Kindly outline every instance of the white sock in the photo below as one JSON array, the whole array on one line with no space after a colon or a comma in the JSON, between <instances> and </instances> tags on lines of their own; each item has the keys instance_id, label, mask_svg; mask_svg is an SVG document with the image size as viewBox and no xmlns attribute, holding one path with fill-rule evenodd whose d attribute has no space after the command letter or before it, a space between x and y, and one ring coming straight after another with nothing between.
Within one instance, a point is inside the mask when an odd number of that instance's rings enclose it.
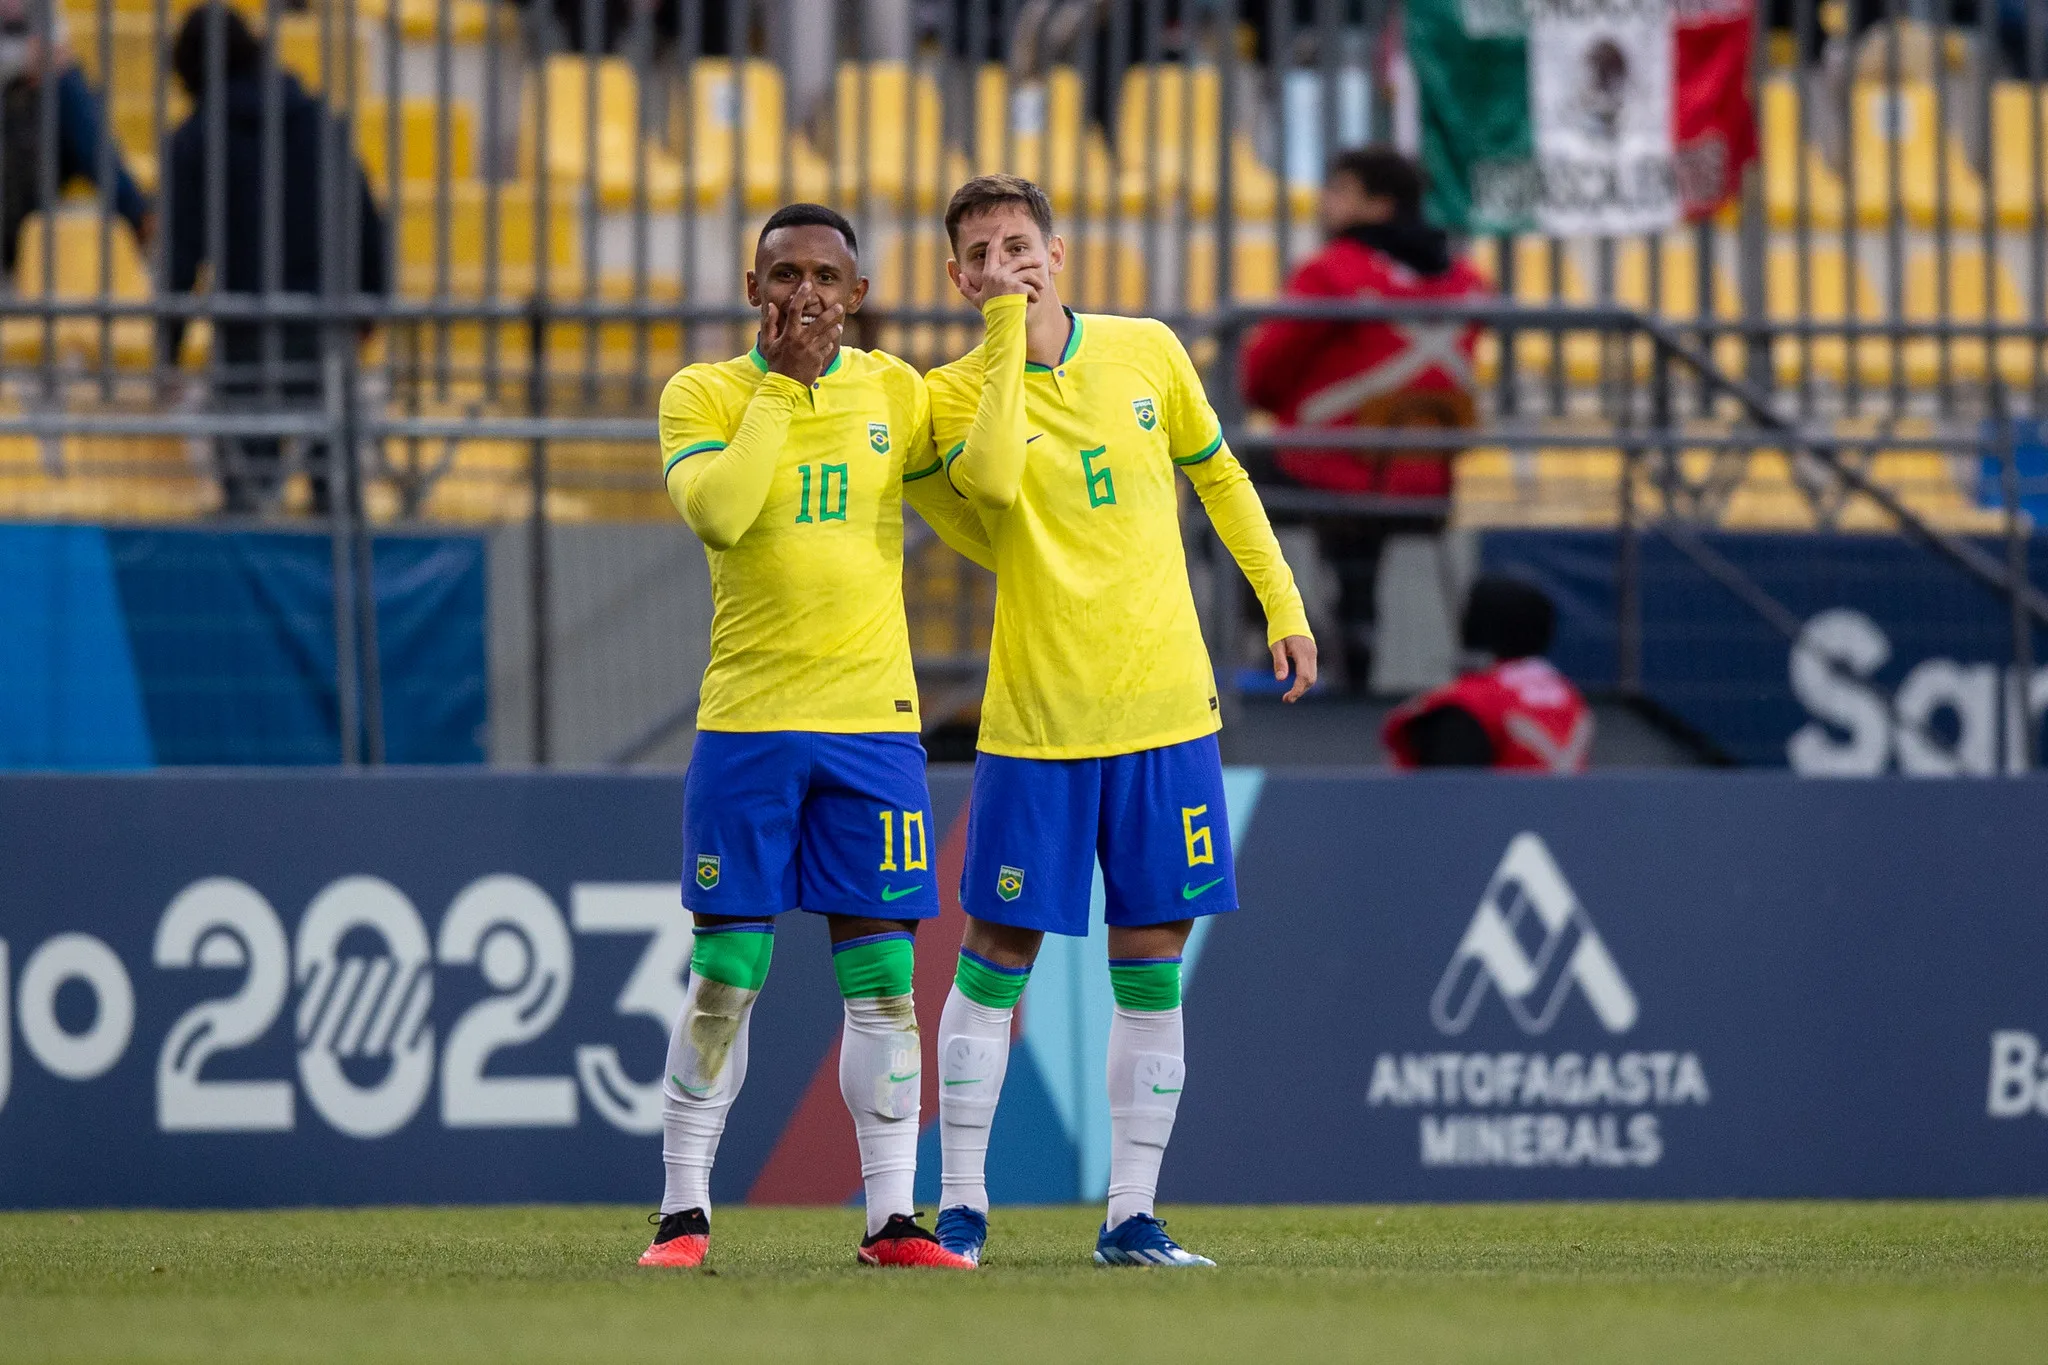
<instances>
[{"instance_id":1,"label":"white sock","mask_svg":"<svg viewBox=\"0 0 2048 1365\"><path fill-rule=\"evenodd\" d=\"M963 1205L986 1215L990 1205L985 1180L985 1166L992 1124L1007 1068L1014 1008L994 1008L972 1001L954 985L941 1012L939 1050L941 1143L943 1158L940 1209Z\"/></svg>"},{"instance_id":2,"label":"white sock","mask_svg":"<svg viewBox=\"0 0 2048 1365\"><path fill-rule=\"evenodd\" d=\"M913 1192L917 1153L920 1100L921 1043L915 1020L912 995L846 999L839 1068L841 1091L855 1125L865 1188L867 1233L878 1233L892 1214L914 1214Z\"/></svg>"},{"instance_id":3,"label":"white sock","mask_svg":"<svg viewBox=\"0 0 2048 1365\"><path fill-rule=\"evenodd\" d=\"M1114 1007L1109 1034L1107 1070L1111 1139L1106 1226L1113 1228L1135 1214L1152 1214L1161 1164L1172 1131L1185 1075L1182 1008L1159 1011L1136 1011Z\"/></svg>"},{"instance_id":4,"label":"white sock","mask_svg":"<svg viewBox=\"0 0 2048 1365\"><path fill-rule=\"evenodd\" d=\"M672 1035L663 1082L663 1158L666 1184L660 1211L665 1214L696 1208L710 1212L709 1178L729 1111L744 1081L748 1052L748 1024L757 993L692 975L683 1012Z\"/></svg>"}]
</instances>

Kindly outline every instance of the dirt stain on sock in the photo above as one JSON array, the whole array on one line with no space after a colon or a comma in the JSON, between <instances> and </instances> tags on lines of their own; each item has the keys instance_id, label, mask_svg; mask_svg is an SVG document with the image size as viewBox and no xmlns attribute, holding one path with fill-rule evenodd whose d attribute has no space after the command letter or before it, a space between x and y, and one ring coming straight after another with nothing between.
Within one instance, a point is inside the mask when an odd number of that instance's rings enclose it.
<instances>
[{"instance_id":1,"label":"dirt stain on sock","mask_svg":"<svg viewBox=\"0 0 2048 1365\"><path fill-rule=\"evenodd\" d=\"M717 1081L728 1062L745 1008L756 993L706 978L698 983L695 1006L688 1019L688 1037L697 1054L700 1074L706 1084Z\"/></svg>"}]
</instances>

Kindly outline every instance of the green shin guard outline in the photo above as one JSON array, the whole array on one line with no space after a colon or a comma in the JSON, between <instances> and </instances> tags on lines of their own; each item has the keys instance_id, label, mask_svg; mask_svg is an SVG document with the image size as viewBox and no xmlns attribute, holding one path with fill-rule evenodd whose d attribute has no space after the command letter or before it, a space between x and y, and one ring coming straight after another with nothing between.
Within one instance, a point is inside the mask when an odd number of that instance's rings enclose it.
<instances>
[{"instance_id":1,"label":"green shin guard outline","mask_svg":"<svg viewBox=\"0 0 2048 1365\"><path fill-rule=\"evenodd\" d=\"M691 957L691 970L694 975L743 990L758 992L766 981L772 955L774 936L771 926L697 929L694 935Z\"/></svg>"},{"instance_id":2,"label":"green shin guard outline","mask_svg":"<svg viewBox=\"0 0 2048 1365\"><path fill-rule=\"evenodd\" d=\"M1030 967L1007 968L991 962L966 949L961 949L954 983L967 999L986 1008L1006 1010L1015 1007L1029 979Z\"/></svg>"},{"instance_id":3,"label":"green shin guard outline","mask_svg":"<svg viewBox=\"0 0 2048 1365\"><path fill-rule=\"evenodd\" d=\"M835 945L832 950L832 965L842 997L848 999L899 997L911 995L914 969L914 946L912 936L904 932L893 932L852 939Z\"/></svg>"},{"instance_id":4,"label":"green shin guard outline","mask_svg":"<svg viewBox=\"0 0 2048 1365\"><path fill-rule=\"evenodd\" d=\"M1117 1006L1130 1011L1160 1012L1175 1009L1181 1005L1181 957L1113 960L1108 963L1113 995Z\"/></svg>"}]
</instances>

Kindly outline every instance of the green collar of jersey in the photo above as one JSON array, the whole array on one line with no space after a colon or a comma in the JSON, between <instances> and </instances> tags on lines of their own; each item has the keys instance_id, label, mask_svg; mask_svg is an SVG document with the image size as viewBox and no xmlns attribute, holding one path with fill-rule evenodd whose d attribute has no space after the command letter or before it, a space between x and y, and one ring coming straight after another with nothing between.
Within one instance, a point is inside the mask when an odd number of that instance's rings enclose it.
<instances>
[{"instance_id":1,"label":"green collar of jersey","mask_svg":"<svg viewBox=\"0 0 2048 1365\"><path fill-rule=\"evenodd\" d=\"M1082 334L1082 323L1080 317L1074 313L1072 309L1062 305L1070 325L1069 336L1057 364L1063 366L1073 358L1081 344ZM1028 373L1050 373L1054 367L1027 361L1025 368Z\"/></svg>"},{"instance_id":2,"label":"green collar of jersey","mask_svg":"<svg viewBox=\"0 0 2048 1365\"><path fill-rule=\"evenodd\" d=\"M757 343L748 353L748 358L761 373L766 374L769 368L768 364L760 351ZM822 373L826 376L833 374L841 365L844 353L843 346L835 354L834 358Z\"/></svg>"}]
</instances>

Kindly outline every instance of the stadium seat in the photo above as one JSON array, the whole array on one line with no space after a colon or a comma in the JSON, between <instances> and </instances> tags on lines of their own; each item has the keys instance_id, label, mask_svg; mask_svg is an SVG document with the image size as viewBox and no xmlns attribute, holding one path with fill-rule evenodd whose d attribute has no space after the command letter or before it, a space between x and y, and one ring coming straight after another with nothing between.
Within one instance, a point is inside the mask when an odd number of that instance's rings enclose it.
<instances>
[{"instance_id":1,"label":"stadium seat","mask_svg":"<svg viewBox=\"0 0 2048 1365\"><path fill-rule=\"evenodd\" d=\"M1077 307L1090 311L1128 313L1140 313L1147 307L1149 278L1141 234L1119 233L1109 228L1097 228L1069 234L1067 264L1061 292Z\"/></svg>"},{"instance_id":2,"label":"stadium seat","mask_svg":"<svg viewBox=\"0 0 2048 1365\"><path fill-rule=\"evenodd\" d=\"M1791 464L1784 452L1777 450L1758 450L1750 453L1743 480L1732 491L1722 514L1722 524L1733 529L1787 530L1812 528L1815 521L1812 504L1792 479Z\"/></svg>"},{"instance_id":3,"label":"stadium seat","mask_svg":"<svg viewBox=\"0 0 2048 1365\"><path fill-rule=\"evenodd\" d=\"M396 230L399 292L408 297L432 297L438 292L437 221L444 193L449 221L447 236L448 291L451 297L470 299L484 297L491 187L470 179L442 186L415 182L405 185ZM536 211L534 187L523 183L496 186L496 292L513 297L530 293L534 285ZM550 293L580 290L583 256L578 248L582 215L573 204L559 197L551 200L548 213Z\"/></svg>"},{"instance_id":4,"label":"stadium seat","mask_svg":"<svg viewBox=\"0 0 2048 1365\"><path fill-rule=\"evenodd\" d=\"M1647 244L1638 237L1617 242L1614 265L1614 293L1617 304L1674 321L1690 321L1700 318L1699 259L1694 240L1690 234L1672 233L1662 239L1653 290L1651 256ZM1711 307L1706 311L1709 318L1732 320L1741 317L1741 307L1733 281L1717 262L1710 266ZM1730 334L1717 339L1711 349L1716 364L1726 372L1741 370L1742 342ZM1650 348L1638 345L1640 371L1647 372Z\"/></svg>"},{"instance_id":5,"label":"stadium seat","mask_svg":"<svg viewBox=\"0 0 2048 1365\"><path fill-rule=\"evenodd\" d=\"M1571 243L1557 242L1553 271L1553 239L1523 234L1514 238L1515 277L1511 296L1514 302L1534 306L1588 304L1592 298ZM1591 383L1600 377L1602 339L1596 332L1566 332L1563 338L1566 375L1573 383ZM1548 374L1552 367L1554 337L1549 331L1518 331L1515 338L1517 371L1526 379ZM1483 237L1474 243L1472 263L1496 289L1500 279L1499 237ZM1482 382L1491 382L1498 372L1499 334L1489 328L1480 335L1476 368Z\"/></svg>"},{"instance_id":6,"label":"stadium seat","mask_svg":"<svg viewBox=\"0 0 2048 1365\"><path fill-rule=\"evenodd\" d=\"M1837 229L1844 220L1846 199L1842 181L1813 143L1801 138L1798 123L1798 97L1790 78L1775 78L1762 84L1762 169L1768 218L1774 227L1793 227L1801 221L1800 178L1802 165L1806 176L1804 220L1813 228Z\"/></svg>"},{"instance_id":7,"label":"stadium seat","mask_svg":"<svg viewBox=\"0 0 2048 1365\"><path fill-rule=\"evenodd\" d=\"M1232 249L1231 301L1243 302L1275 299L1280 291L1278 246L1269 229L1251 228L1237 236ZM1189 237L1183 300L1185 308L1204 313L1217 305L1217 246L1213 234L1205 230Z\"/></svg>"},{"instance_id":8,"label":"stadium seat","mask_svg":"<svg viewBox=\"0 0 2048 1365\"><path fill-rule=\"evenodd\" d=\"M906 178L914 188L914 205L922 211L933 208L943 190L940 183L943 118L937 81L929 71L919 70L913 83L906 64L895 60L840 64L835 83L838 184L849 203L864 199L901 205L907 194Z\"/></svg>"},{"instance_id":9,"label":"stadium seat","mask_svg":"<svg viewBox=\"0 0 2048 1365\"><path fill-rule=\"evenodd\" d=\"M444 168L439 158L440 103L428 96L402 97L399 132L400 178L405 182L469 181L476 175L473 111L467 103L452 100L446 103L448 118L448 160ZM390 186L390 127L388 102L380 97L361 99L356 113L355 134L358 153L373 192L386 199Z\"/></svg>"},{"instance_id":10,"label":"stadium seat","mask_svg":"<svg viewBox=\"0 0 2048 1365\"><path fill-rule=\"evenodd\" d=\"M692 202L703 208L730 200L737 188L747 209L770 208L796 198L821 200L829 196L830 168L801 135L786 137L785 86L781 70L768 61L746 59L736 81L731 60L707 57L691 64L685 96L672 104L669 122L669 141L692 189ZM785 186L785 161L791 183Z\"/></svg>"},{"instance_id":11,"label":"stadium seat","mask_svg":"<svg viewBox=\"0 0 2048 1365\"><path fill-rule=\"evenodd\" d=\"M975 173L1009 172L1033 180L1047 190L1056 215L1065 218L1074 214L1078 202L1089 215L1105 212L1110 202L1111 164L1108 145L1100 130L1087 122L1083 110L1084 87L1080 74L1072 67L1056 67L1042 80L1011 87L1005 67L988 63L977 73L973 164Z\"/></svg>"},{"instance_id":12,"label":"stadium seat","mask_svg":"<svg viewBox=\"0 0 2048 1365\"><path fill-rule=\"evenodd\" d=\"M60 211L49 220L42 213L30 214L22 224L14 280L17 301L95 299L102 296L101 220L97 212ZM100 319L88 317L59 318L54 325L55 359L60 363L146 367L154 361L155 329L151 319L132 315L114 320L109 329L110 351L102 357ZM137 243L126 223L116 219L107 225L106 295L119 303L149 299L152 285ZM0 350L8 363L31 364L43 361L45 328L41 320L17 319L3 323L5 340ZM54 290L45 295L45 260L54 261ZM46 256L45 223L50 224L52 255Z\"/></svg>"},{"instance_id":13,"label":"stadium seat","mask_svg":"<svg viewBox=\"0 0 2048 1365\"><path fill-rule=\"evenodd\" d=\"M1773 246L1767 260L1767 314L1773 322L1797 322L1803 317L1822 324L1847 320L1878 321L1885 316L1876 289L1868 270L1856 271L1853 310L1850 303L1849 260L1839 246L1814 247L1803 262L1795 246ZM1815 337L1810 340L1813 377L1839 383L1848 376L1849 344L1842 337ZM1858 376L1863 382L1882 383L1889 375L1885 341L1868 336L1858 343ZM1774 361L1781 384L1798 382L1806 354L1803 338L1787 335L1775 341ZM1802 287L1805 291L1806 308L1801 307Z\"/></svg>"},{"instance_id":14,"label":"stadium seat","mask_svg":"<svg viewBox=\"0 0 2048 1365\"><path fill-rule=\"evenodd\" d=\"M1997 222L2008 228L2030 228L2037 212L2048 221L2048 135L2048 99L2037 110L2035 89L2022 81L2001 81L1992 92L1991 175ZM2040 145L2041 175L2036 179L2036 142Z\"/></svg>"},{"instance_id":15,"label":"stadium seat","mask_svg":"<svg viewBox=\"0 0 2048 1365\"><path fill-rule=\"evenodd\" d=\"M1879 225L1889 222L1894 209L1893 160L1897 161L1896 208L1912 226L1929 227L1944 213L1950 227L1981 226L1985 209L1984 189L1958 136L1941 126L1936 89L1932 82L1908 82L1894 90L1879 86L1859 86L1853 94L1854 134L1847 153L1853 164L1853 197L1859 223ZM1949 93L1951 111L1958 109L1959 91ZM1945 204L1939 189L1945 168Z\"/></svg>"},{"instance_id":16,"label":"stadium seat","mask_svg":"<svg viewBox=\"0 0 2048 1365\"><path fill-rule=\"evenodd\" d=\"M2027 314L2017 286L2004 264L1993 257L1988 281L1985 256L1979 249L1957 249L1950 252L1947 274L1947 307L1942 307L1943 263L1935 250L1920 250L1909 257L1903 285L1903 313L1909 322L1949 320L1961 324L1984 320L1988 301L1994 321L2005 323L2024 322ZM1941 344L1937 338L1923 336L1912 339L1904 349L1908 383L1917 387L1934 386L1942 377ZM1955 379L1978 383L1987 378L1987 354L1984 339L1957 337L1949 342L1948 374ZM2009 337L1995 342L1999 373L2009 385L2030 386L2032 379L2032 345L2022 337Z\"/></svg>"},{"instance_id":17,"label":"stadium seat","mask_svg":"<svg viewBox=\"0 0 2048 1365\"><path fill-rule=\"evenodd\" d=\"M641 133L639 83L632 65L623 59L553 56L546 63L547 127L544 141L547 172L560 190L593 193L605 209L630 209L641 192L651 210L673 212L681 205L683 168L673 155ZM537 82L529 81L522 120L522 171L541 164ZM636 187L637 169L644 154L645 188ZM593 138L589 120L594 106L597 122Z\"/></svg>"},{"instance_id":18,"label":"stadium seat","mask_svg":"<svg viewBox=\"0 0 2048 1365\"><path fill-rule=\"evenodd\" d=\"M1118 192L1124 213L1173 216L1180 208L1199 218L1216 213L1223 126L1220 71L1212 65L1161 64L1132 66L1124 75L1117 107L1117 144L1121 178ZM1245 221L1268 222L1277 214L1278 177L1255 155L1248 136L1233 130L1230 140L1233 213Z\"/></svg>"}]
</instances>

